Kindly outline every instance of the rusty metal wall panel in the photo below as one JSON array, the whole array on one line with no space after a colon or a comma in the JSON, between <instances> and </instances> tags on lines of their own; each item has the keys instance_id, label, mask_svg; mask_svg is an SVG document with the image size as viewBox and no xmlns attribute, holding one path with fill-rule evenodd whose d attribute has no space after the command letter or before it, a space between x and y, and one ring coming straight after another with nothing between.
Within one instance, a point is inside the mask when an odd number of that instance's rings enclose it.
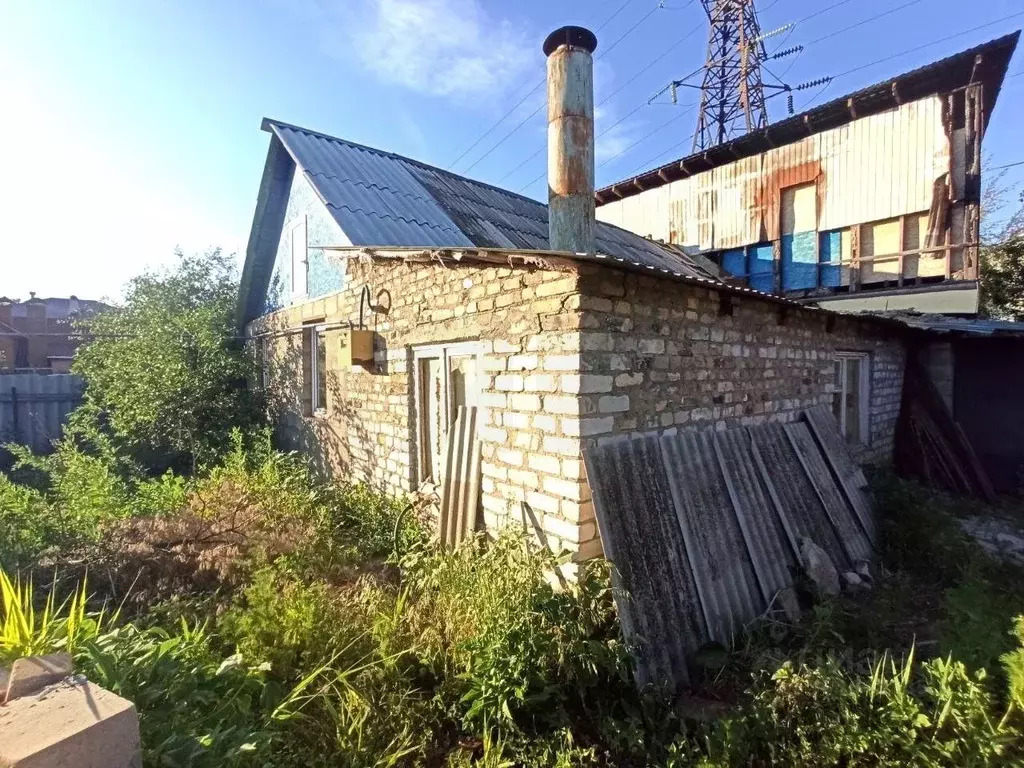
<instances>
[{"instance_id":1,"label":"rusty metal wall panel","mask_svg":"<svg viewBox=\"0 0 1024 768\"><path fill-rule=\"evenodd\" d=\"M713 431L679 433L662 438L663 457L676 513L682 530L688 560L696 580L697 590L711 639L728 645L745 625L763 612L766 602L760 591L753 564L731 502L723 473L715 454Z\"/></svg>"},{"instance_id":2,"label":"rusty metal wall panel","mask_svg":"<svg viewBox=\"0 0 1024 768\"><path fill-rule=\"evenodd\" d=\"M930 206L934 181L950 170L950 145L943 128L941 97L935 96L902 105L898 109L860 119L819 135L822 177L820 230L830 230L927 210Z\"/></svg>"},{"instance_id":3,"label":"rusty metal wall panel","mask_svg":"<svg viewBox=\"0 0 1024 768\"><path fill-rule=\"evenodd\" d=\"M673 181L669 186L669 206L671 242L684 246L699 247L700 239L700 226L701 216L699 203L698 176Z\"/></svg>"},{"instance_id":4,"label":"rusty metal wall panel","mask_svg":"<svg viewBox=\"0 0 1024 768\"><path fill-rule=\"evenodd\" d=\"M762 225L761 191L762 187L762 155L756 155L714 169L711 173L717 195L713 229L714 249L718 250L737 247L759 242Z\"/></svg>"},{"instance_id":5,"label":"rusty metal wall panel","mask_svg":"<svg viewBox=\"0 0 1024 768\"><path fill-rule=\"evenodd\" d=\"M780 190L798 184L816 182L818 198L818 231L827 231L929 210L935 180L950 171L951 150L962 152L963 139L950 141L942 125L942 97L935 96L904 104L897 109L855 120L846 125L809 136L802 140L683 179L598 208L598 218L637 233L704 250L737 248L779 238Z\"/></svg>"},{"instance_id":6,"label":"rusty metal wall panel","mask_svg":"<svg viewBox=\"0 0 1024 768\"><path fill-rule=\"evenodd\" d=\"M674 507L657 434L648 434L634 438L622 437L587 451L584 457L595 506L599 510L598 523L605 553L614 566L615 594L624 633L636 656L638 683L660 682L678 688L688 683L687 659L709 639Z\"/></svg>"}]
</instances>

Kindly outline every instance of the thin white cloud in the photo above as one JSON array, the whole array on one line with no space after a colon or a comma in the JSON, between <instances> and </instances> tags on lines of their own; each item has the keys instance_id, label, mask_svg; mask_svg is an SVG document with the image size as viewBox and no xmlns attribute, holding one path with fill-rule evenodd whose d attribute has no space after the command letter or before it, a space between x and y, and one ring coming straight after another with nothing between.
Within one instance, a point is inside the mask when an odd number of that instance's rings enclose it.
<instances>
[{"instance_id":1,"label":"thin white cloud","mask_svg":"<svg viewBox=\"0 0 1024 768\"><path fill-rule=\"evenodd\" d=\"M630 119L619 123L615 110L604 107L596 107L595 112L595 158L598 165L616 158L638 139L636 127ZM610 130L603 127L611 126Z\"/></svg>"},{"instance_id":2,"label":"thin white cloud","mask_svg":"<svg viewBox=\"0 0 1024 768\"><path fill-rule=\"evenodd\" d=\"M359 12L346 11L343 18L337 18L336 29L344 29L361 64L383 81L429 94L463 100L501 98L509 88L520 85L528 69L537 63L539 56L525 30L509 19L493 16L476 0L361 0Z\"/></svg>"}]
</instances>

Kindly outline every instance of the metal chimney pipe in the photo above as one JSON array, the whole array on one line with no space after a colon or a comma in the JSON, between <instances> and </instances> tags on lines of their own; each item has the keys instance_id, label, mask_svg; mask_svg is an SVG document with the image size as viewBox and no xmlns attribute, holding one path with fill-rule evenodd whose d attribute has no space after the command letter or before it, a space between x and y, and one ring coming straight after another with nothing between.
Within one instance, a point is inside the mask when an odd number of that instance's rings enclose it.
<instances>
[{"instance_id":1,"label":"metal chimney pipe","mask_svg":"<svg viewBox=\"0 0 1024 768\"><path fill-rule=\"evenodd\" d=\"M542 46L547 58L549 226L549 249L594 254L595 202L594 197L595 171L593 71L592 53L597 48L597 38L590 30L575 26L565 26L551 33Z\"/></svg>"}]
</instances>

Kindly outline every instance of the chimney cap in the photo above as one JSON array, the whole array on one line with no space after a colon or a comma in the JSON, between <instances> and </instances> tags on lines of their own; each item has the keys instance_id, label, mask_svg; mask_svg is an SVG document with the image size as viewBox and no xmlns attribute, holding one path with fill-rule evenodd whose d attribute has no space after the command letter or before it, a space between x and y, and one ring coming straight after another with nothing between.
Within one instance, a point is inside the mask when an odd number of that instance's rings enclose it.
<instances>
[{"instance_id":1,"label":"chimney cap","mask_svg":"<svg viewBox=\"0 0 1024 768\"><path fill-rule=\"evenodd\" d=\"M570 25L562 27L552 32L543 43L543 51L548 57L563 44L585 49L588 53L593 53L597 46L597 36L591 31L583 27Z\"/></svg>"}]
</instances>

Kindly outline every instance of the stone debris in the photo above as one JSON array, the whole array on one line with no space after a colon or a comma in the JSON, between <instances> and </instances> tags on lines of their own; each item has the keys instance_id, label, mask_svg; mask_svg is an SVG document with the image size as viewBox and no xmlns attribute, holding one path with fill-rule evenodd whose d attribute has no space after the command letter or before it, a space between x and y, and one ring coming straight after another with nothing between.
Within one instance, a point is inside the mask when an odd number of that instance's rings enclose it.
<instances>
[{"instance_id":1,"label":"stone debris","mask_svg":"<svg viewBox=\"0 0 1024 768\"><path fill-rule=\"evenodd\" d=\"M961 528L970 536L990 555L1005 562L1024 566L1024 532L1019 524L1013 521L1000 518L975 516L958 520Z\"/></svg>"},{"instance_id":2,"label":"stone debris","mask_svg":"<svg viewBox=\"0 0 1024 768\"><path fill-rule=\"evenodd\" d=\"M852 592L864 590L869 590L872 585L858 574L858 573L851 571L842 573L842 580L846 591Z\"/></svg>"},{"instance_id":3,"label":"stone debris","mask_svg":"<svg viewBox=\"0 0 1024 768\"><path fill-rule=\"evenodd\" d=\"M837 570L826 552L812 540L807 537L803 537L800 542L800 553L803 566L808 576L814 583L820 593L825 595L836 596L840 595L840 582Z\"/></svg>"}]
</instances>

